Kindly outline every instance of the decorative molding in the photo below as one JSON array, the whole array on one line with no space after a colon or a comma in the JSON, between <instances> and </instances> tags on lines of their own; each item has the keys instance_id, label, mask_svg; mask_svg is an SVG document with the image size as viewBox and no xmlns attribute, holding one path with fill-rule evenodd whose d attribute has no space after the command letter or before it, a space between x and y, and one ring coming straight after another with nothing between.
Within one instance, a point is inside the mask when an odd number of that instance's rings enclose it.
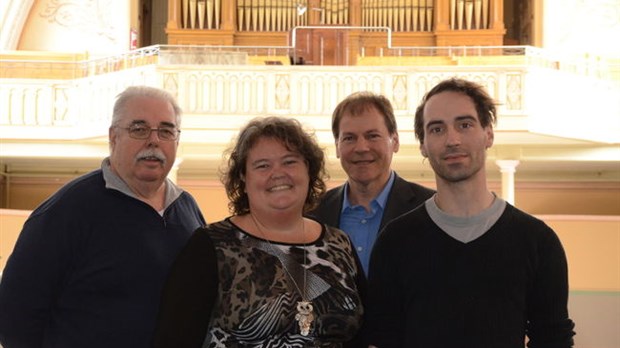
<instances>
[{"instance_id":1,"label":"decorative molding","mask_svg":"<svg viewBox=\"0 0 620 348\"><path fill-rule=\"evenodd\" d=\"M102 37L113 43L117 42L115 24L116 22L112 4L113 0L91 0L87 1L77 0L48 0L43 11L39 13L40 17L47 19L48 22L77 31L89 33Z\"/></svg>"},{"instance_id":2,"label":"decorative molding","mask_svg":"<svg viewBox=\"0 0 620 348\"><path fill-rule=\"evenodd\" d=\"M0 51L5 50L13 50L17 49L20 38L29 13L34 4L35 0L2 0L0 3L0 23L2 23L0 27Z\"/></svg>"}]
</instances>

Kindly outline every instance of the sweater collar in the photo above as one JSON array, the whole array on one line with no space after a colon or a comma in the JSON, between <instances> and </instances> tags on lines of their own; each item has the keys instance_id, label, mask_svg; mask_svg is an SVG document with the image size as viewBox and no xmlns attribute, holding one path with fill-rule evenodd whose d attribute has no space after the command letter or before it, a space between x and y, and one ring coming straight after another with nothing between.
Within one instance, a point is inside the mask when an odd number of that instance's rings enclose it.
<instances>
[{"instance_id":1,"label":"sweater collar","mask_svg":"<svg viewBox=\"0 0 620 348\"><path fill-rule=\"evenodd\" d=\"M102 161L101 167L106 188L116 190L128 196L139 199L135 194L123 180L111 170L109 156ZM172 182L169 178L165 178L166 192L164 210L176 200L183 192L183 190Z\"/></svg>"}]
</instances>

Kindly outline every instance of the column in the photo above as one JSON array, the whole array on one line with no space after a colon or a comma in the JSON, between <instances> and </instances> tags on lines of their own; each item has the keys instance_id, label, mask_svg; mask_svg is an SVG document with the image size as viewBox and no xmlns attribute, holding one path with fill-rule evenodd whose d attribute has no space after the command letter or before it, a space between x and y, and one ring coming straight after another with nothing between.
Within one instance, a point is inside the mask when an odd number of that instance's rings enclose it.
<instances>
[{"instance_id":1,"label":"column","mask_svg":"<svg viewBox=\"0 0 620 348\"><path fill-rule=\"evenodd\" d=\"M514 176L516 169L520 162L519 160L496 160L496 163L500 169L501 174L502 192L502 198L509 203L513 205L515 204L515 191Z\"/></svg>"}]
</instances>

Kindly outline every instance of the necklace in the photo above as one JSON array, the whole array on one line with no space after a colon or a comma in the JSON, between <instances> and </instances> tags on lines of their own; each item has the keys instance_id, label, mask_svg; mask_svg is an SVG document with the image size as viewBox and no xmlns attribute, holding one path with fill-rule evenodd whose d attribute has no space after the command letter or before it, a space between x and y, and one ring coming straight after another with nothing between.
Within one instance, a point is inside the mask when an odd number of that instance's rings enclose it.
<instances>
[{"instance_id":1,"label":"necklace","mask_svg":"<svg viewBox=\"0 0 620 348\"><path fill-rule=\"evenodd\" d=\"M288 277L292 282L302 299L302 301L297 302L295 320L297 320L301 335L306 336L309 334L313 320L314 320L313 307L311 302L307 300L306 285L307 278L306 274L307 270L306 266L307 258L307 251L305 246L303 247L304 253L303 282L303 292L283 262L281 262L283 268ZM274 255L278 255L270 240L268 239L256 217L251 212L250 215L256 228L263 238L268 243L269 247ZM302 232L304 236L304 243L305 241L305 222L302 216Z\"/></svg>"}]
</instances>

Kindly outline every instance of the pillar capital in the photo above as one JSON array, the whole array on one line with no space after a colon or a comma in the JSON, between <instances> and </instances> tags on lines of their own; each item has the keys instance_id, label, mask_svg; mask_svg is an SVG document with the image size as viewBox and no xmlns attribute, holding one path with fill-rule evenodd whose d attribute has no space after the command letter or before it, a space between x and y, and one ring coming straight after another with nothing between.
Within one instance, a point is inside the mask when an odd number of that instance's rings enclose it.
<instances>
[{"instance_id":1,"label":"pillar capital","mask_svg":"<svg viewBox=\"0 0 620 348\"><path fill-rule=\"evenodd\" d=\"M503 173L515 173L516 171L516 167L520 164L520 160L496 160L495 162L498 167L500 168L500 172Z\"/></svg>"}]
</instances>

